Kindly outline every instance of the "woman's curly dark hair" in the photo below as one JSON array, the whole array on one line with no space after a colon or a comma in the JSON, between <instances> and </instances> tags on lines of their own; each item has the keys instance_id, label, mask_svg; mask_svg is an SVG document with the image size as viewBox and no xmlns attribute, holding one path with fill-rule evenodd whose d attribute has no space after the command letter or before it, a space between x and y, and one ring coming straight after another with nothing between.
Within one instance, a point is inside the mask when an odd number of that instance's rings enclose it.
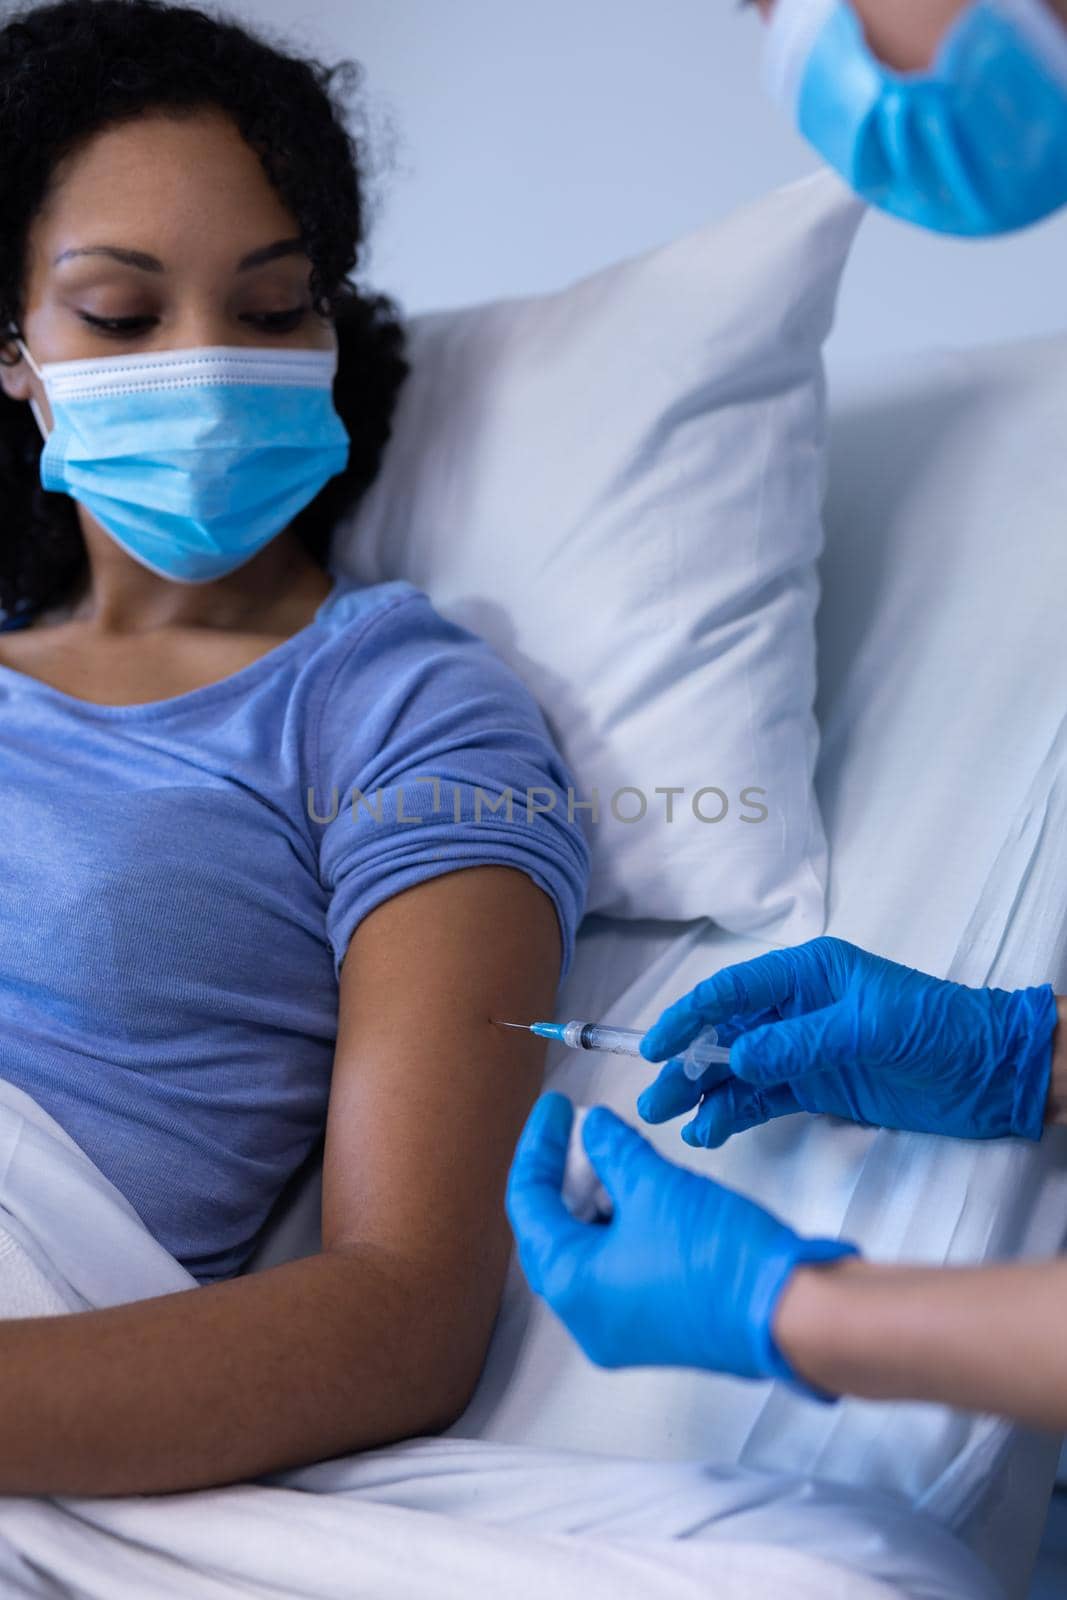
<instances>
[{"instance_id":1,"label":"woman's curly dark hair","mask_svg":"<svg viewBox=\"0 0 1067 1600\"><path fill-rule=\"evenodd\" d=\"M312 266L310 289L315 311L334 320L340 352L333 400L351 438L349 463L291 523L292 531L318 563L325 566L331 529L373 481L388 437L396 398L406 372L403 332L392 300L361 291L351 279L365 238L367 205L358 141L348 126L341 97L361 82L361 67L348 59L331 67L273 46L227 15L153 0L60 0L10 13L0 32L0 342L22 327L24 270L28 231L46 195L57 162L104 128L159 110L184 114L205 108L228 112L296 221ZM73 499L40 486L41 437L27 405L0 392L0 609L8 613L60 604L87 570L87 557Z\"/></svg>"}]
</instances>

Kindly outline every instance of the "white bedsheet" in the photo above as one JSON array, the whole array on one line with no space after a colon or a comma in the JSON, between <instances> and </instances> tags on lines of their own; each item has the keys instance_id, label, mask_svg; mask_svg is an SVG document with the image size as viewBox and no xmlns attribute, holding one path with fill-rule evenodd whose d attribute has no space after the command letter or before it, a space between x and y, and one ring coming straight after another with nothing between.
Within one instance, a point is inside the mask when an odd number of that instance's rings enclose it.
<instances>
[{"instance_id":1,"label":"white bedsheet","mask_svg":"<svg viewBox=\"0 0 1067 1600\"><path fill-rule=\"evenodd\" d=\"M619 1600L778 1600L785 1594L797 1600L944 1600L964 1591L974 1600L992 1598L976 1573L976 1585L962 1591L925 1580L945 1540L931 1523L918 1543L910 1522L903 1532L917 1582L902 1590L859 1575L848 1563L804 1551L806 1522L819 1519L818 1493L774 1476L709 1472L696 1465L616 1462L460 1440L426 1439L267 1476L252 1483L164 1496L90 1497L0 1496L0 1586L4 1595L49 1600L231 1600L236 1593L262 1600L381 1600L462 1600L497 1594L524 1600ZM177 1291L201 1293L191 1276L152 1238L129 1205L60 1128L21 1091L0 1081L0 1317L47 1316ZM872 1523L864 1500L848 1523L847 1538L876 1552L886 1526ZM769 1543L762 1537L768 1506L797 1539Z\"/></svg>"},{"instance_id":2,"label":"white bedsheet","mask_svg":"<svg viewBox=\"0 0 1067 1600\"><path fill-rule=\"evenodd\" d=\"M877 1522L880 1491L934 1515L989 1561L1010 1592L1026 1581L1031 1541L1037 1542L1054 1466L1055 1442L994 1419L965 1416L931 1405L885 1405L847 1400L832 1408L817 1407L781 1387L677 1370L605 1372L590 1365L548 1310L528 1290L514 1262L480 1391L452 1434L503 1442L744 1468L863 1486L874 1495L872 1515ZM1060 1244L1067 1215L1067 1176L1062 1138L1050 1139L1038 1150L1017 1143L989 1145L880 1132L797 1116L746 1135L717 1152L693 1152L678 1139L677 1126L645 1132L671 1158L734 1183L807 1230L843 1234L856 1240L872 1257L962 1262L1015 1254L1049 1254ZM756 951L708 928L688 933L607 1012L619 1024L641 1026L670 998L721 964ZM555 1054L550 1081L580 1103L608 1103L629 1117L647 1071L629 1062ZM804 1525L810 1548L844 1553L849 1515L834 1507L821 1528L812 1513ZM794 1538L797 1532L771 1517L768 1536ZM900 1553L904 1542L899 1525L888 1542Z\"/></svg>"},{"instance_id":3,"label":"white bedsheet","mask_svg":"<svg viewBox=\"0 0 1067 1600\"><path fill-rule=\"evenodd\" d=\"M1062 420L1067 411L1067 338L1000 351L926 358L837 397L819 628L822 747L817 783L831 848L829 932L926 970L973 984L1067 983L1067 670L1061 598L1067 586ZM996 1420L955 1414L937 1406L847 1402L825 1410L781 1388L680 1371L601 1372L590 1365L514 1271L482 1388L455 1431L489 1439L809 1474L897 1495L943 1520L988 1561L1012 1594L1024 1594L1055 1468L1057 1441ZM988 1144L870 1130L798 1116L746 1134L714 1153L690 1151L675 1125L648 1133L665 1155L743 1188L804 1230L847 1235L873 1257L935 1263L1055 1254L1067 1235L1067 1135L1058 1130L1035 1148L1018 1141ZM701 925L641 925L618 938L619 984L611 987L612 931L586 928L557 1015L593 1015L638 1028L710 971L768 948ZM549 1080L580 1103L605 1102L630 1118L649 1069L617 1058L582 1057L554 1048Z\"/></svg>"},{"instance_id":4,"label":"white bedsheet","mask_svg":"<svg viewBox=\"0 0 1067 1600\"><path fill-rule=\"evenodd\" d=\"M831 846L829 931L929 971L975 984L1067 983L1067 653L1062 649L1062 595L1067 587L1063 457L1056 436L1067 393L1067 339L1006 351L937 358L836 405L820 632L822 757L816 779ZM481 1387L451 1436L540 1449L566 1449L825 1480L870 1490L875 1524L889 1497L937 1517L986 1562L1012 1596L1025 1594L1055 1468L1057 1441L998 1421L927 1406L848 1402L824 1410L779 1388L678 1371L604 1373L591 1366L525 1285L514 1263ZM736 1184L807 1230L848 1234L873 1257L938 1263L1049 1255L1062 1247L1067 1229L1067 1135L1048 1135L1038 1150L1017 1142L989 1145L867 1130L797 1116L745 1135L715 1154L689 1151L673 1126L649 1134L670 1157ZM623 1025L647 1026L663 1006L712 970L765 949L702 924L626 923L588 918L556 1014L604 1017ZM606 1102L630 1117L647 1072L641 1065L551 1052L549 1081L581 1103ZM854 1502L801 1518L807 1549L853 1554ZM312 1180L272 1246L315 1248L317 1190ZM770 1512L762 1524L768 1537L797 1538L799 1526ZM899 1524L887 1538L899 1554L906 1545Z\"/></svg>"}]
</instances>

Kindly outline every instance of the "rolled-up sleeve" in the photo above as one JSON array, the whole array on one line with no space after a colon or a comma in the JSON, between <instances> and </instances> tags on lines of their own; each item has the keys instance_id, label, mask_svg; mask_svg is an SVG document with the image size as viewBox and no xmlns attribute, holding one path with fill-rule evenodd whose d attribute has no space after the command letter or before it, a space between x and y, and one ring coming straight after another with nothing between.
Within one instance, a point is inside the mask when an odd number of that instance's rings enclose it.
<instances>
[{"instance_id":1,"label":"rolled-up sleeve","mask_svg":"<svg viewBox=\"0 0 1067 1600\"><path fill-rule=\"evenodd\" d=\"M323 699L313 757L308 810L319 836L319 873L327 895L327 934L338 976L351 936L366 914L392 896L419 883L461 868L492 864L521 869L552 898L560 925L563 977L569 970L589 884L589 847L581 827L574 780L556 748L539 707L521 681L481 638L440 616L419 590L379 616L334 668Z\"/></svg>"}]
</instances>

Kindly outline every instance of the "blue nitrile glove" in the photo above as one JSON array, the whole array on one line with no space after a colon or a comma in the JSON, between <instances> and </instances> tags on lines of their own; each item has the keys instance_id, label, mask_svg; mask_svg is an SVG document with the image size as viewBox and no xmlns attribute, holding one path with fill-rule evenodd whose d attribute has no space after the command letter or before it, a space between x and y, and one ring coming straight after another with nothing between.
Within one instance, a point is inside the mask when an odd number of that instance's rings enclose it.
<instances>
[{"instance_id":1,"label":"blue nitrile glove","mask_svg":"<svg viewBox=\"0 0 1067 1600\"><path fill-rule=\"evenodd\" d=\"M795 1265L859 1254L855 1246L833 1239L802 1239L767 1211L739 1194L661 1158L641 1135L604 1106L591 1109L581 1130L585 1149L615 1208L610 1222L580 1223L563 1204L561 1189L573 1111L568 1098L548 1092L536 1102L518 1144L509 1179L507 1207L522 1265L533 1291L543 1296L593 1363L610 1368L632 1365L689 1366L755 1378L780 1378L814 1399L831 1400L794 1373L772 1339L772 1320L777 1301Z\"/></svg>"},{"instance_id":2,"label":"blue nitrile glove","mask_svg":"<svg viewBox=\"0 0 1067 1600\"><path fill-rule=\"evenodd\" d=\"M696 1083L686 1078L679 1061L671 1058L636 1103L647 1122L661 1123L700 1105L696 1117L681 1130L686 1143L712 1148L733 1134L798 1110L834 1115L860 1123L970 1138L1041 1137L1045 1114L1058 1009L1051 985L1016 990L976 989L933 977L873 955L839 939L824 937L723 969L666 1009L641 1042L641 1054L653 1062L671 1056L710 1023L730 1050L729 1067L712 1067Z\"/></svg>"}]
</instances>

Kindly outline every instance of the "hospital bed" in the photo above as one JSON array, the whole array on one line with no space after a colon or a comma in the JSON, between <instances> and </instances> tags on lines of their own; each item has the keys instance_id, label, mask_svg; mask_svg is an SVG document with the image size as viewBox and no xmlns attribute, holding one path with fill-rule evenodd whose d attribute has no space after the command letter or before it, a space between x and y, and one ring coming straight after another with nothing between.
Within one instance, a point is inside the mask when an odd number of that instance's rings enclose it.
<instances>
[{"instance_id":1,"label":"hospital bed","mask_svg":"<svg viewBox=\"0 0 1067 1600\"><path fill-rule=\"evenodd\" d=\"M1063 598L1067 591L1067 452L1067 337L988 351L915 357L877 376L831 372L831 460L818 632L822 746L816 784L830 843L829 932L926 970L973 984L1067 983L1067 668ZM775 1386L676 1370L604 1372L589 1364L513 1267L479 1391L449 1436L529 1449L575 1452L575 1462L704 1462L709 1492L727 1496L722 1538L766 1540L829 1556L910 1596L989 1594L1024 1595L1055 1473L1059 1441L997 1420L914 1403L889 1406L850 1400L822 1408ZM876 1258L961 1263L1057 1252L1067 1231L1067 1142L1058 1131L1038 1146L951 1141L794 1116L732 1140L719 1152L690 1151L675 1124L647 1133L670 1158L733 1183L779 1211L801 1231L843 1233ZM702 922L671 923L587 916L556 1013L642 1027L703 975L769 947ZM553 1048L547 1078L579 1103L604 1102L629 1116L649 1069L618 1058L590 1058ZM318 1247L319 1155L283 1196L249 1271ZM466 1514L456 1500L393 1486L395 1501Z\"/></svg>"}]
</instances>

